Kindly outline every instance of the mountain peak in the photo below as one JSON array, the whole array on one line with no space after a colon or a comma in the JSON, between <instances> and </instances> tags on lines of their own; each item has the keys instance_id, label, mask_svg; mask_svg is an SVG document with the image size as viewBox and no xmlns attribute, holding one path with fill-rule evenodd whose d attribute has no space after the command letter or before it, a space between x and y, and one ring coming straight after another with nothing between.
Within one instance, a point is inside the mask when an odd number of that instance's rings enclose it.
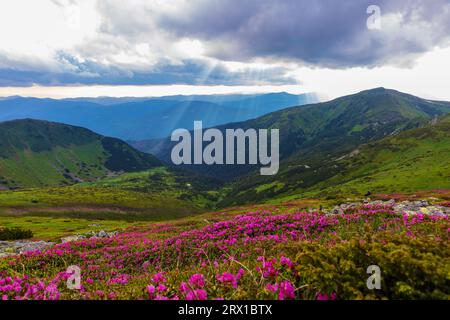
<instances>
[{"instance_id":1,"label":"mountain peak","mask_svg":"<svg viewBox=\"0 0 450 320\"><path fill-rule=\"evenodd\" d=\"M376 87L376 88L364 90L359 93L363 93L376 94L385 93L392 93L397 91L383 87Z\"/></svg>"}]
</instances>

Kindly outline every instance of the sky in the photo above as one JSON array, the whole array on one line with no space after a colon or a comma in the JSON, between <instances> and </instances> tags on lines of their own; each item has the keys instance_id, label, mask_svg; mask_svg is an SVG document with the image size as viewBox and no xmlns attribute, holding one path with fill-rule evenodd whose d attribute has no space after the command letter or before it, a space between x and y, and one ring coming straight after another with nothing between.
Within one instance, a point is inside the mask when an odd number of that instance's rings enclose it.
<instances>
[{"instance_id":1,"label":"sky","mask_svg":"<svg viewBox=\"0 0 450 320\"><path fill-rule=\"evenodd\" d=\"M82 96L158 96L174 94L204 94L242 92L254 93L284 91L293 93L316 92L325 100L379 86L395 89L431 99L450 100L450 0L315 0L126 0L1 0L0 8L0 96L15 95L58 98Z\"/></svg>"}]
</instances>

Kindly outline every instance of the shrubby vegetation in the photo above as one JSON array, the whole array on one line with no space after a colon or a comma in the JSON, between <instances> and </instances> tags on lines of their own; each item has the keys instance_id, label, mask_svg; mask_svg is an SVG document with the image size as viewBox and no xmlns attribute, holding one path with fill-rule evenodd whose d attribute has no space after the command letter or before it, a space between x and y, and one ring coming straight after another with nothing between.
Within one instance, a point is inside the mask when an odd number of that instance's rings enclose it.
<instances>
[{"instance_id":1,"label":"shrubby vegetation","mask_svg":"<svg viewBox=\"0 0 450 320\"><path fill-rule=\"evenodd\" d=\"M296 255L295 261L298 266L298 272L313 285L320 288L325 292L334 292L342 299L450 299L450 280L448 276L450 269L450 243L446 240L437 240L428 236L413 237L404 233L400 234L381 233L376 235L338 243L332 246L319 244L306 244ZM378 265L381 270L381 290L368 291L366 281L369 275L366 268L371 265Z\"/></svg>"},{"instance_id":2,"label":"shrubby vegetation","mask_svg":"<svg viewBox=\"0 0 450 320\"><path fill-rule=\"evenodd\" d=\"M0 239L1 241L10 240L14 240L29 239L33 237L33 232L30 230L28 230L20 228L0 228Z\"/></svg>"}]
</instances>

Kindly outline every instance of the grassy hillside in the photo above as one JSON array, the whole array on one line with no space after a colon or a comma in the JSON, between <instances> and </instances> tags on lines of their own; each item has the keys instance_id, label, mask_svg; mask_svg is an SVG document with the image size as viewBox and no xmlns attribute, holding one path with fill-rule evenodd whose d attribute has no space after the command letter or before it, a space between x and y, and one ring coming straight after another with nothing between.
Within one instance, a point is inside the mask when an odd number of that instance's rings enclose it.
<instances>
[{"instance_id":1,"label":"grassy hillside","mask_svg":"<svg viewBox=\"0 0 450 320\"><path fill-rule=\"evenodd\" d=\"M412 192L419 190L450 189L450 116L446 116L436 123L422 128L406 131L396 136L363 146L352 155L337 162L346 169L337 175L319 184L313 188L314 192L319 195L330 194L362 194L368 191L373 193Z\"/></svg>"},{"instance_id":2,"label":"grassy hillside","mask_svg":"<svg viewBox=\"0 0 450 320\"><path fill-rule=\"evenodd\" d=\"M220 195L216 190L218 185L214 180L202 178L195 174L174 170L164 167L157 167L146 171L134 173L128 173L94 182L87 182L65 187L39 188L0 192L0 216L35 216L123 220L131 221L144 220L161 220L180 217L197 213L213 208Z\"/></svg>"},{"instance_id":3,"label":"grassy hillside","mask_svg":"<svg viewBox=\"0 0 450 320\"><path fill-rule=\"evenodd\" d=\"M132 172L145 170L160 165L160 161L150 155L138 151L118 139L104 137L86 129L67 125L35 120L17 120L0 123L0 179L0 189L7 189L67 185L87 181L93 181L118 172Z\"/></svg>"},{"instance_id":4,"label":"grassy hillside","mask_svg":"<svg viewBox=\"0 0 450 320\"><path fill-rule=\"evenodd\" d=\"M165 167L154 157L136 150L120 140L101 136L86 129L67 125L34 120L19 120L0 123L0 132L3 139L0 142L0 182L4 190L0 191L0 216L41 216L98 219L133 220L156 220L184 216L201 212L213 207L219 198L216 181L191 173Z\"/></svg>"}]
</instances>

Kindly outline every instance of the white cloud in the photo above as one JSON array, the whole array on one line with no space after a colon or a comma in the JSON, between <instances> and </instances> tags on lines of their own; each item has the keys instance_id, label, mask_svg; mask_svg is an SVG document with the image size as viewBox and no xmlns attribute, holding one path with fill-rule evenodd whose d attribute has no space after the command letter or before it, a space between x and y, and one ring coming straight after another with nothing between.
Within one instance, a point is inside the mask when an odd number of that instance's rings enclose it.
<instances>
[{"instance_id":1,"label":"white cloud","mask_svg":"<svg viewBox=\"0 0 450 320\"><path fill-rule=\"evenodd\" d=\"M172 0L2 0L0 4L0 67L0 94L38 94L40 90L48 95L82 93L82 88L91 95L139 94L142 88L131 85L163 84L254 85L255 90L266 89L296 92L320 92L332 97L378 86L388 87L427 97L450 100L449 82L450 54L448 35L450 5L442 6L443 0L425 5L417 0L408 0L403 3L382 0L382 33L359 30L367 16L364 9L358 16L360 4L344 0L338 12L323 7L319 1L314 3L290 0L269 0L263 4L258 0ZM193 87L159 86L144 88L163 93L175 89L196 91ZM129 94L104 84L124 85ZM257 86L272 84L294 84L290 87ZM34 87L18 89L10 86L29 86L35 83ZM204 86L213 91L223 86ZM242 87L224 87L228 90L238 90ZM306 11L294 10L303 7ZM43 86L53 86L47 90Z\"/></svg>"},{"instance_id":2,"label":"white cloud","mask_svg":"<svg viewBox=\"0 0 450 320\"><path fill-rule=\"evenodd\" d=\"M45 66L50 69L55 70L59 67L54 58L56 52L62 50L68 50L81 43L88 37L94 34L99 17L93 7L93 3L88 1L80 1L79 5L80 21L80 29L74 29L72 23L74 19L70 16L73 12L48 0L37 0L33 1L21 0L2 0L0 12L0 39L2 44L0 48L0 54L9 58L10 67L21 67L29 69L33 64L38 68ZM5 67L5 61L1 67Z\"/></svg>"},{"instance_id":3,"label":"white cloud","mask_svg":"<svg viewBox=\"0 0 450 320\"><path fill-rule=\"evenodd\" d=\"M436 48L418 59L413 67L407 68L389 66L373 68L369 69L360 67L342 70L300 67L289 74L294 77L302 80L302 87L307 91L322 93L329 98L335 98L344 95L349 94L368 89L382 86L417 95L425 98L446 100L450 101L450 92L449 88L450 80L450 48Z\"/></svg>"}]
</instances>

